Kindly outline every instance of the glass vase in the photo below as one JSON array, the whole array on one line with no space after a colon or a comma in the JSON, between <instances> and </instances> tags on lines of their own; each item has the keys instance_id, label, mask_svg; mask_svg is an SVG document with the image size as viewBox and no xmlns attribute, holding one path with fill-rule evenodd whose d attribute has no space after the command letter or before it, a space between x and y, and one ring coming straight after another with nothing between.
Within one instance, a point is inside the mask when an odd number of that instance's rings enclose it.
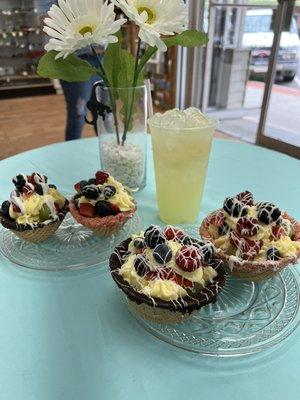
<instances>
[{"instance_id":1,"label":"glass vase","mask_svg":"<svg viewBox=\"0 0 300 400\"><path fill-rule=\"evenodd\" d=\"M98 82L95 90L98 110L97 127L101 165L102 169L107 171L116 179L131 190L135 192L144 188L146 184L147 139L147 112L149 99L150 95L146 85L137 87L121 88L109 88Z\"/></svg>"}]
</instances>

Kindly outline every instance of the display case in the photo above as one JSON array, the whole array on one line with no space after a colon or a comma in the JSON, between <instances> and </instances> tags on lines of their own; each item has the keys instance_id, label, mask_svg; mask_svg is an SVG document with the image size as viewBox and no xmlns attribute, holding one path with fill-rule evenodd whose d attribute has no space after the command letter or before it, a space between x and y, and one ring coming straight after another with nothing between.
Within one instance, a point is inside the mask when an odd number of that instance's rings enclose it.
<instances>
[{"instance_id":1,"label":"display case","mask_svg":"<svg viewBox=\"0 0 300 400\"><path fill-rule=\"evenodd\" d=\"M36 9L34 0L0 0L0 97L4 96L4 92L10 92L13 97L14 91L21 90L34 92L38 88L52 88L54 84L48 79L44 79L38 76L36 72L37 64L40 57L43 53L44 40L44 34L40 26L40 20Z\"/></svg>"}]
</instances>

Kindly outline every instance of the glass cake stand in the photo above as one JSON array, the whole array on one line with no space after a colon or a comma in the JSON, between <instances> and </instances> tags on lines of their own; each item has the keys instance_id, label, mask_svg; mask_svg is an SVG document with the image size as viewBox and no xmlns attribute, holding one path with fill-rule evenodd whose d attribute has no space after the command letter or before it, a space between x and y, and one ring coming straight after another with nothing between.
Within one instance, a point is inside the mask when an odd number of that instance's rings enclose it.
<instances>
[{"instance_id":1,"label":"glass cake stand","mask_svg":"<svg viewBox=\"0 0 300 400\"><path fill-rule=\"evenodd\" d=\"M148 332L162 340L175 346L191 351L206 355L217 356L237 356L255 353L268 348L280 342L289 336L296 328L300 321L299 305L300 301L300 277L296 270L290 267L271 279L264 282L258 283L243 281L227 275L227 281L219 296L216 303L205 306L183 323L174 325L168 324L158 324L145 320L135 313L128 304L129 309L136 319ZM199 237L199 225L181 225L187 234L195 238Z\"/></svg>"},{"instance_id":2,"label":"glass cake stand","mask_svg":"<svg viewBox=\"0 0 300 400\"><path fill-rule=\"evenodd\" d=\"M91 267L97 265L107 267L108 260L116 245L124 240L137 231L141 230L141 224L139 214L135 213L134 217L126 223L122 229L118 234L105 237L98 236L88 229L77 223L69 213L57 231L51 238L44 242L36 244L24 241L19 238L9 230L4 228L0 228L0 252L7 258L14 263L24 267L32 269L53 271L66 270L76 270Z\"/></svg>"},{"instance_id":3,"label":"glass cake stand","mask_svg":"<svg viewBox=\"0 0 300 400\"><path fill-rule=\"evenodd\" d=\"M268 348L280 342L289 336L296 328L300 322L299 311L299 275L292 266L266 282L258 283L242 281L229 275L225 286L220 294L216 303L205 306L183 323L175 324L158 324L145 320L135 313L128 303L129 310L143 327L154 336L168 343L178 347L205 355L216 356L240 356L258 352Z\"/></svg>"}]
</instances>

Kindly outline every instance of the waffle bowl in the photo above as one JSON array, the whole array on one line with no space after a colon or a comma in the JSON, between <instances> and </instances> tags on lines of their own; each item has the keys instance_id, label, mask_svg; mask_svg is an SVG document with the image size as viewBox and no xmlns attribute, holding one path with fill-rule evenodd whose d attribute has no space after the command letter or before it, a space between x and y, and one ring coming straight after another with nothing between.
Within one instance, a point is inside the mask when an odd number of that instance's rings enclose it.
<instances>
[{"instance_id":1,"label":"waffle bowl","mask_svg":"<svg viewBox=\"0 0 300 400\"><path fill-rule=\"evenodd\" d=\"M13 220L8 219L2 214L0 214L0 221L3 226L8 229L21 239L28 242L35 243L40 243L45 241L52 237L60 226L64 219L68 211L68 203L64 207L58 214L58 220L53 221L48 224L40 223L33 227L27 224L18 224Z\"/></svg>"},{"instance_id":2,"label":"waffle bowl","mask_svg":"<svg viewBox=\"0 0 300 400\"><path fill-rule=\"evenodd\" d=\"M86 217L80 214L75 203L74 198L69 201L69 210L73 217L78 223L91 230L96 234L100 236L109 236L118 233L123 227L128 220L132 218L137 209L136 204L134 209L130 211L125 212L121 212L116 215L105 217Z\"/></svg>"},{"instance_id":3,"label":"waffle bowl","mask_svg":"<svg viewBox=\"0 0 300 400\"><path fill-rule=\"evenodd\" d=\"M157 298L152 298L138 292L120 275L119 270L123 264L126 256L131 237L117 246L109 261L110 271L114 280L117 285L127 297L130 308L134 310L143 319L157 323L168 324L180 323L187 319L202 307L210 303L214 303L217 299L219 293L225 284L226 278L223 263L220 259L216 258L216 266L215 268L218 272L218 276L201 291L193 296L186 296L175 301L168 301Z\"/></svg>"},{"instance_id":4,"label":"waffle bowl","mask_svg":"<svg viewBox=\"0 0 300 400\"><path fill-rule=\"evenodd\" d=\"M282 258L279 260L273 261L269 260L265 261L252 261L242 260L234 256L230 256L225 252L218 248L218 256L223 260L228 273L240 279L256 282L260 282L272 278L290 264L296 264L300 256L300 248L294 256ZM212 219L222 209L220 209L208 215L203 221L199 230L200 236L205 240L209 240L213 242L217 239L209 229L210 222ZM283 218L287 219L292 223L294 232L293 240L300 241L300 223L286 213L282 213Z\"/></svg>"}]
</instances>

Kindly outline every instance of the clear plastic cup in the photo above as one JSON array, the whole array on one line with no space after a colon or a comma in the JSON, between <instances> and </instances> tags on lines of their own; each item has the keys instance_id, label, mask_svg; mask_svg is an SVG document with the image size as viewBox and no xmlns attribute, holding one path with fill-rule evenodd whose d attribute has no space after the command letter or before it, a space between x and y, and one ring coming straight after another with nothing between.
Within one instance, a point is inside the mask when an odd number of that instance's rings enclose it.
<instances>
[{"instance_id":1,"label":"clear plastic cup","mask_svg":"<svg viewBox=\"0 0 300 400\"><path fill-rule=\"evenodd\" d=\"M152 139L157 199L160 219L167 224L191 223L195 222L199 214L204 187L213 134L217 125L217 121L203 116L201 121L199 117L199 125L195 127L185 127L197 124L197 118L191 122L188 112L185 120L181 122L180 111L173 118L169 111L169 117L162 121L158 122L155 116L148 120Z\"/></svg>"}]
</instances>

